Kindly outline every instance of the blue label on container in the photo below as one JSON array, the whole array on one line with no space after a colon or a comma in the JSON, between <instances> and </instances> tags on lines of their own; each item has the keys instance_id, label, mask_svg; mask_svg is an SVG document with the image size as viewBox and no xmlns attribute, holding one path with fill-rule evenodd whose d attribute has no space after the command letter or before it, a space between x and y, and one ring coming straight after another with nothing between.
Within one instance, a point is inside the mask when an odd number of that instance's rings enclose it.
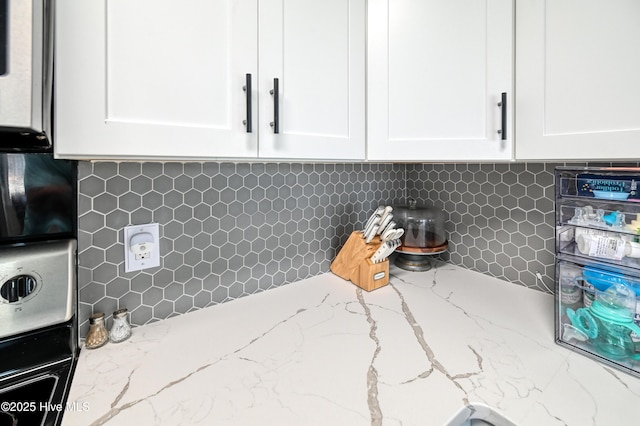
<instances>
[{"instance_id":1,"label":"blue label on container","mask_svg":"<svg viewBox=\"0 0 640 426\"><path fill-rule=\"evenodd\" d=\"M594 195L593 191L601 191L615 193L628 193L630 199L636 199L640 198L637 189L637 178L633 176L614 176L591 174L577 174L577 191L579 196L593 197Z\"/></svg>"}]
</instances>

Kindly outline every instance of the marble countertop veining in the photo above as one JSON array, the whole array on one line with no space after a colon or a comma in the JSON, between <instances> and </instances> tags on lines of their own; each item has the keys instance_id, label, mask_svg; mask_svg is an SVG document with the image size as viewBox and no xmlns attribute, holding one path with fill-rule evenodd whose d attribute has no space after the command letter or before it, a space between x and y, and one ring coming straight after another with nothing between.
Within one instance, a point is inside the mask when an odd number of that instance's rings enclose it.
<instances>
[{"instance_id":1,"label":"marble countertop veining","mask_svg":"<svg viewBox=\"0 0 640 426\"><path fill-rule=\"evenodd\" d=\"M63 425L199 425L443 425L467 403L482 403L494 408L518 425L621 425L639 422L640 380L554 344L553 297L455 266L440 264L428 272L414 273L392 267L390 285L368 293L330 273L134 329L133 336L125 342L82 351L69 396L70 409L64 414Z\"/></svg>"}]
</instances>

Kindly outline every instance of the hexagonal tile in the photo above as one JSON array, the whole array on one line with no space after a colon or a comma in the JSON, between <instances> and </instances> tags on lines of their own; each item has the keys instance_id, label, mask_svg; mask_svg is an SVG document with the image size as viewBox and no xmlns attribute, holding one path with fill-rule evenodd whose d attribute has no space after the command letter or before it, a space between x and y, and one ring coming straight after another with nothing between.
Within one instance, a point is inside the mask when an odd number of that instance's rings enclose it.
<instances>
[{"instance_id":1,"label":"hexagonal tile","mask_svg":"<svg viewBox=\"0 0 640 426\"><path fill-rule=\"evenodd\" d=\"M152 179L147 176L138 176L131 180L131 190L138 194L142 195L147 193L147 192L151 191L152 187Z\"/></svg>"},{"instance_id":2,"label":"hexagonal tile","mask_svg":"<svg viewBox=\"0 0 640 426\"><path fill-rule=\"evenodd\" d=\"M327 270L338 243L369 216L361 210L370 210L378 204L404 202L404 190L416 197L447 209L450 246L449 261L511 279L523 258L515 251L524 239L539 232L544 247L533 251L534 260L547 268L554 255L549 248L553 242L553 170L541 164L440 164L394 165L388 164L184 163L137 163L124 167L116 163L83 163L80 187L79 220L81 235L112 235L119 232L126 222L149 217L161 224L162 268L148 273L123 275L119 278L134 282L140 275L151 279L139 294L152 286L167 288L177 276L187 284L198 274L205 288L193 297L193 307L181 294L156 310L147 310L139 316L146 320L163 318L182 310L217 303ZM117 242L108 249L110 262L121 262L122 242ZM81 255L91 263L100 262L84 247L79 247ZM286 248L265 249L281 243L272 234L285 232L281 242L290 245ZM103 213L110 208L105 193L117 198L116 210ZM174 261L174 253L187 255L187 265ZM474 247L460 248L464 236L471 237ZM264 265L253 269L250 277L245 273L249 262ZM96 264L87 270L82 264L80 270L95 273ZM98 243L103 247L112 243L112 238ZM132 194L143 195L139 205ZM101 211L91 210L96 202ZM540 240L533 240L535 247L540 247ZM184 233L192 239L179 239ZM113 191L106 191L107 180ZM82 237L83 245L92 240ZM289 259L280 259L288 251ZM350 212L339 207L350 206ZM196 262L201 252L203 261ZM459 248L464 255L455 252Z\"/></svg>"}]
</instances>

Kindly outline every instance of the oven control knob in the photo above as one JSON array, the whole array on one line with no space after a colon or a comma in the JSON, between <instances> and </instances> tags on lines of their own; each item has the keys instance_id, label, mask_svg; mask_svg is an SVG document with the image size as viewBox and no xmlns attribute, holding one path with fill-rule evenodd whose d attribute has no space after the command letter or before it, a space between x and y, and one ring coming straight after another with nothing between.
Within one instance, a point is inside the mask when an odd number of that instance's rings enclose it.
<instances>
[{"instance_id":1,"label":"oven control knob","mask_svg":"<svg viewBox=\"0 0 640 426\"><path fill-rule=\"evenodd\" d=\"M36 289L37 283L35 278L29 275L20 275L12 278L4 283L0 289L0 296L10 303L16 302L21 298L27 297L30 294Z\"/></svg>"}]
</instances>

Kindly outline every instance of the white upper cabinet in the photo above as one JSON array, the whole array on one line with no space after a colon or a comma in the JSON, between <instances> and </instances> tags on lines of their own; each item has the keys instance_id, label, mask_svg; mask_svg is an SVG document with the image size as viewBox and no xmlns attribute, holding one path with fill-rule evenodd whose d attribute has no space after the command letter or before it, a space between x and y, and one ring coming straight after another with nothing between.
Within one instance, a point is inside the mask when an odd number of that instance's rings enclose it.
<instances>
[{"instance_id":1,"label":"white upper cabinet","mask_svg":"<svg viewBox=\"0 0 640 426\"><path fill-rule=\"evenodd\" d=\"M546 0L518 0L516 23L517 34L516 77L516 158L520 160L577 159L640 159L640 2L636 0Z\"/></svg>"},{"instance_id":2,"label":"white upper cabinet","mask_svg":"<svg viewBox=\"0 0 640 426\"><path fill-rule=\"evenodd\" d=\"M61 0L57 2L56 41L56 57L55 152L58 157L77 158L130 158L227 156L250 157L257 155L257 136L246 133L242 122L247 114L243 89L246 73L257 75L257 1L239 1L228 0L177 2L168 0L113 0L105 1Z\"/></svg>"},{"instance_id":3,"label":"white upper cabinet","mask_svg":"<svg viewBox=\"0 0 640 426\"><path fill-rule=\"evenodd\" d=\"M366 26L365 0L259 0L260 27L259 42L259 112L260 120L259 157L337 159L365 159L365 75ZM269 93L274 89L274 79L278 79L278 134L270 124L276 122L275 97Z\"/></svg>"},{"instance_id":4,"label":"white upper cabinet","mask_svg":"<svg viewBox=\"0 0 640 426\"><path fill-rule=\"evenodd\" d=\"M513 153L513 68L514 8L512 0L368 0L368 160L446 161L511 160ZM506 105L499 106L504 94Z\"/></svg>"},{"instance_id":5,"label":"white upper cabinet","mask_svg":"<svg viewBox=\"0 0 640 426\"><path fill-rule=\"evenodd\" d=\"M364 0L339 1L229 0L192 0L181 2L165 0L61 0L57 2L55 140L55 154L62 158L115 159L279 158L363 159L365 146L365 15ZM274 134L270 123L275 121L274 96L270 94L275 77L279 79L279 134Z\"/></svg>"}]
</instances>

